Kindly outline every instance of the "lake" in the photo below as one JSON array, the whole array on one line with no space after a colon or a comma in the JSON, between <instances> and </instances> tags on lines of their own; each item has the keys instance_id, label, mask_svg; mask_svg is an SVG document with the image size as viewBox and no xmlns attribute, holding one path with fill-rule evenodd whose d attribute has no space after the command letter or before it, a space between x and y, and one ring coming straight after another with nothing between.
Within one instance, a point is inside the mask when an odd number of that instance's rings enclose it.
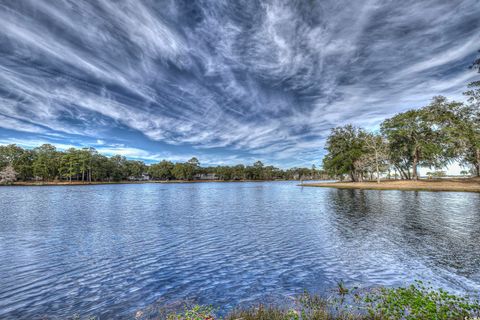
<instances>
[{"instance_id":1,"label":"lake","mask_svg":"<svg viewBox=\"0 0 480 320\"><path fill-rule=\"evenodd\" d=\"M338 281L365 287L381 285L393 286L411 283L415 279L429 280L433 285L464 293L480 290L480 194L472 193L358 190L342 190L327 188L304 188L296 186L296 182L254 182L250 183L206 183L20 187L0 187L0 319L30 319L45 316L64 318L75 313L97 315L103 319L130 316L137 310L158 301L172 303L189 298L199 303L230 307L280 299L308 290L321 293L334 287Z\"/></svg>"}]
</instances>

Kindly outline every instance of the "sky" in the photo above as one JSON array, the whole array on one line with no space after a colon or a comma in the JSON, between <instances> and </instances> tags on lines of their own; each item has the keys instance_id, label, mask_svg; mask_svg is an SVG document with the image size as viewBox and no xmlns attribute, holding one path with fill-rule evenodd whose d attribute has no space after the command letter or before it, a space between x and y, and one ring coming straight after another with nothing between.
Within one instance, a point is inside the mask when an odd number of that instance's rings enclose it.
<instances>
[{"instance_id":1,"label":"sky","mask_svg":"<svg viewBox=\"0 0 480 320\"><path fill-rule=\"evenodd\" d=\"M477 0L407 0L403 1L345 0L226 1L160 0L79 1L75 0L0 0L0 144L16 143L27 148L50 142L60 149L91 146L108 155L119 154L149 162L162 160L185 161L195 155L203 165L250 163L258 160L281 167L320 165L325 152L324 145L331 128L349 123L376 131L382 120L399 112L426 105L434 95L444 95L452 99L461 99L467 83L478 79L479 75L468 69L480 47L480 5Z\"/></svg>"}]
</instances>

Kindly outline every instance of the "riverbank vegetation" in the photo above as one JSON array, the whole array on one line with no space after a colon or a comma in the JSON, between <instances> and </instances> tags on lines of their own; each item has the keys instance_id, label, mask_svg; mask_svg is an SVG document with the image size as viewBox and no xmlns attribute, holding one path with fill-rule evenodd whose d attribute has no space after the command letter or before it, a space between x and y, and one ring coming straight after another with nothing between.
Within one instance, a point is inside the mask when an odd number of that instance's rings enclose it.
<instances>
[{"instance_id":1,"label":"riverbank vegetation","mask_svg":"<svg viewBox=\"0 0 480 320\"><path fill-rule=\"evenodd\" d=\"M439 177L445 175L442 169L456 161L468 169L461 173L480 176L480 80L469 84L466 92L467 102L451 101L442 96L434 97L429 105L418 109L409 110L398 114L382 122L378 132L371 132L349 125L333 128L327 140L326 145L327 154L323 161L323 168L329 174L341 180L348 179L354 182L374 179L379 183L381 176L390 179L419 180L419 166L434 169L428 176Z\"/></svg>"},{"instance_id":2,"label":"riverbank vegetation","mask_svg":"<svg viewBox=\"0 0 480 320\"><path fill-rule=\"evenodd\" d=\"M241 164L233 166L202 167L198 159L193 158L184 163L175 163L166 160L149 165L137 160L128 160L125 156L117 155L108 157L99 153L93 148L77 149L73 148L63 151L59 150L53 145L45 144L33 149L25 149L13 144L0 147L0 183L8 184L16 181L32 183L79 183L158 180L164 181L223 180L284 180L317 179L326 178L324 172L315 168L295 168L284 170L272 166L266 165L259 161L247 166Z\"/></svg>"},{"instance_id":3,"label":"riverbank vegetation","mask_svg":"<svg viewBox=\"0 0 480 320\"><path fill-rule=\"evenodd\" d=\"M397 320L403 319L408 320L431 319L441 320L451 319L456 320L473 319L480 316L480 302L470 297L458 296L441 289L434 289L417 280L413 285L405 287L362 290L356 288L348 289L340 282L334 293L327 297L304 293L298 296L289 303L282 305L263 305L247 308L238 308L222 317L216 315L226 313L221 310L206 306L195 305L186 307L183 312L172 312L167 309L151 307L136 312L132 318L138 320L157 319L180 320L211 320L216 319L235 320L239 319L248 320L338 320L378 320L382 319Z\"/></svg>"}]
</instances>

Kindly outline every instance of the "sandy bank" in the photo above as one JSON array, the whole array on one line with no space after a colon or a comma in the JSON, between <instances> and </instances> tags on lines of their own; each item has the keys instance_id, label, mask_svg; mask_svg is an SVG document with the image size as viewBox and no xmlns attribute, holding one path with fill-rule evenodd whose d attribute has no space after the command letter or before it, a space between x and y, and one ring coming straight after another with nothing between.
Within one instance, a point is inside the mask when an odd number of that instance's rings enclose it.
<instances>
[{"instance_id":1,"label":"sandy bank","mask_svg":"<svg viewBox=\"0 0 480 320\"><path fill-rule=\"evenodd\" d=\"M322 183L307 183L301 184L301 186L310 187L329 187L345 189L358 189L381 190L407 190L430 191L446 191L469 192L480 192L480 178L469 178L465 179L455 178L449 178L447 179L424 179L416 181L398 180L384 180L379 183L369 181L367 182L344 182Z\"/></svg>"}]
</instances>

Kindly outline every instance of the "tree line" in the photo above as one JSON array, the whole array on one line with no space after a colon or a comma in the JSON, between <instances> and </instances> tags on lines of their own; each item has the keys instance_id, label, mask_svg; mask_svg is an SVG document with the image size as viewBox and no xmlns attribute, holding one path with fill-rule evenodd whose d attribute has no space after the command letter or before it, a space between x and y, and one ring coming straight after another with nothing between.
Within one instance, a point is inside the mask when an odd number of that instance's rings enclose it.
<instances>
[{"instance_id":1,"label":"tree line","mask_svg":"<svg viewBox=\"0 0 480 320\"><path fill-rule=\"evenodd\" d=\"M440 170L455 161L468 168L473 175L480 176L480 81L468 84L468 90L464 93L467 98L466 102L451 101L441 95L433 98L430 104L419 109L408 110L383 121L380 126L380 130L376 132L369 132L363 129L349 125L333 128L327 140L325 149L328 153L323 160L323 169L329 174L342 179L346 177L353 181L370 180L374 178L379 182L382 175L389 177L398 176L403 179L414 180L419 178L418 170L420 166ZM473 64L478 68L480 59ZM441 171L437 174L433 173L432 176L441 176Z\"/></svg>"},{"instance_id":2,"label":"tree line","mask_svg":"<svg viewBox=\"0 0 480 320\"><path fill-rule=\"evenodd\" d=\"M194 157L186 162L175 163L165 160L152 164L146 164L142 161L136 160L130 160L123 156L119 155L108 157L101 154L93 148L72 148L62 151L50 144L45 144L33 149L26 149L14 144L0 146L0 179L5 182L18 180L23 181L39 180L44 181L69 181L96 182L134 180L201 180L205 179L216 180L272 180L283 179L290 180L326 178L325 174L314 166L310 168L294 168L283 170L273 166L265 165L259 160L252 165L219 166L201 167L198 159Z\"/></svg>"}]
</instances>

